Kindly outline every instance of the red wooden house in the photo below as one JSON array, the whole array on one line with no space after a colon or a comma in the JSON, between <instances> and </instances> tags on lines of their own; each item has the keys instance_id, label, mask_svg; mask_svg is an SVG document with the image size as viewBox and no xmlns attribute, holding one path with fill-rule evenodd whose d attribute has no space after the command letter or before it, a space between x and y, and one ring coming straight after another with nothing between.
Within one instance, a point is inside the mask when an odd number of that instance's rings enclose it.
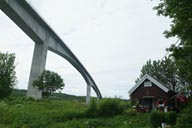
<instances>
[{"instance_id":1,"label":"red wooden house","mask_svg":"<svg viewBox=\"0 0 192 128\"><path fill-rule=\"evenodd\" d=\"M129 90L129 94L132 101L135 106L136 104L136 106L146 110L150 110L154 108L163 108L174 107L174 99L172 98L175 94L176 96L176 92L175 92L161 83L156 80L147 74L140 80L140 81Z\"/></svg>"}]
</instances>

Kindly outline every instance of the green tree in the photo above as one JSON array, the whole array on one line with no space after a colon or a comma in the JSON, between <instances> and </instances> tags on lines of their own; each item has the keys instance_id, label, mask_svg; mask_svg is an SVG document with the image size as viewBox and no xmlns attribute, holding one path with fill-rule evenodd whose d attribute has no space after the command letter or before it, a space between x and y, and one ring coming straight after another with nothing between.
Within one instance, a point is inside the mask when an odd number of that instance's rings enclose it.
<instances>
[{"instance_id":1,"label":"green tree","mask_svg":"<svg viewBox=\"0 0 192 128\"><path fill-rule=\"evenodd\" d=\"M65 85L63 80L60 75L57 74L57 73L47 70L45 70L39 77L37 80L33 81L33 86L39 87L37 88L42 91L42 97L44 98L48 98L49 95L53 92L59 89L63 89L64 85Z\"/></svg>"},{"instance_id":2,"label":"green tree","mask_svg":"<svg viewBox=\"0 0 192 128\"><path fill-rule=\"evenodd\" d=\"M160 72L161 68L159 59L158 61L154 61L152 62L150 58L149 62L148 60L145 65L144 64L141 70L141 73L139 78L137 78L136 83L146 74L148 74L154 78L157 79L161 80L160 79L163 77L159 76L162 74L160 74L161 70ZM160 81L164 82L163 81L163 80Z\"/></svg>"},{"instance_id":3,"label":"green tree","mask_svg":"<svg viewBox=\"0 0 192 128\"><path fill-rule=\"evenodd\" d=\"M155 7L154 8L157 12L158 15L162 15L166 17L169 17L172 21L170 26L171 26L170 30L166 30L164 33L167 38L172 37L176 37L180 39L179 45L178 46L172 45L169 49L170 52L171 50L172 56L173 56L178 67L180 72L181 72L182 76L185 80L185 81L191 85L192 85L192 10L192 1L190 0L161 0L159 4Z\"/></svg>"},{"instance_id":4,"label":"green tree","mask_svg":"<svg viewBox=\"0 0 192 128\"><path fill-rule=\"evenodd\" d=\"M16 83L16 79L15 64L14 65L15 59L15 54L9 53L1 53L0 51L0 98L4 98L10 95L14 86Z\"/></svg>"},{"instance_id":5,"label":"green tree","mask_svg":"<svg viewBox=\"0 0 192 128\"><path fill-rule=\"evenodd\" d=\"M162 83L163 83L168 86L174 90L177 90L179 86L177 86L182 80L182 78L181 78L177 67L173 59L169 57L165 57L165 59L160 61L160 60L151 62L151 60L147 61L145 65L142 67L140 77L135 81L137 82L146 74L148 74L154 78Z\"/></svg>"}]
</instances>

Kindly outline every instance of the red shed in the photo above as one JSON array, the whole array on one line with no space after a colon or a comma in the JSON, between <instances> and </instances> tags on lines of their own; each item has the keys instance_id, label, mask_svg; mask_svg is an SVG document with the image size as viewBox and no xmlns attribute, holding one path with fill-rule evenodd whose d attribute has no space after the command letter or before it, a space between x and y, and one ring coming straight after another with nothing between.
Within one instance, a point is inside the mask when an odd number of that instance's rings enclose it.
<instances>
[{"instance_id":1,"label":"red shed","mask_svg":"<svg viewBox=\"0 0 192 128\"><path fill-rule=\"evenodd\" d=\"M129 90L130 97L133 103L141 108L145 109L150 110L153 108L161 108L170 107L172 104L174 107L174 100L170 97L172 97L177 94L175 92L161 83L156 80L149 75L147 73L140 81Z\"/></svg>"}]
</instances>

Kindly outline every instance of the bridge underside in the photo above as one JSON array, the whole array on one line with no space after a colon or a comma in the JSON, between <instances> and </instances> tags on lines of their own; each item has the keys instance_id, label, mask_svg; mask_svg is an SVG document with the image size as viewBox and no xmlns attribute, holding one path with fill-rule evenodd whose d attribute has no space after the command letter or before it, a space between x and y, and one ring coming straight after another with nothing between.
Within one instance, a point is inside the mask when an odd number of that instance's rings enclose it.
<instances>
[{"instance_id":1,"label":"bridge underside","mask_svg":"<svg viewBox=\"0 0 192 128\"><path fill-rule=\"evenodd\" d=\"M90 101L90 92L91 87L93 88L99 98L102 98L101 94L94 81L90 75L84 67L72 52L50 27L37 13L25 0L0 0L0 9L11 19L35 42L35 46L32 63L31 71L29 80L28 91L28 95L37 99L41 98L41 93L38 89L33 87L32 85L32 81L36 79L43 71L45 68L46 61L47 55L47 50L49 50L59 55L64 58L72 64L81 74L85 80L87 84L87 95L86 102Z\"/></svg>"}]
</instances>

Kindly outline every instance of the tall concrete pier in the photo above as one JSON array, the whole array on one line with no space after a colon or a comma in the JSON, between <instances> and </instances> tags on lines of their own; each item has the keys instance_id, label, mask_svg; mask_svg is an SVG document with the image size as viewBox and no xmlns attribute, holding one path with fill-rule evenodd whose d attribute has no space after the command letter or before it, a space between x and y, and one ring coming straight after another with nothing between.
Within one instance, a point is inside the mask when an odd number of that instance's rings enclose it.
<instances>
[{"instance_id":1,"label":"tall concrete pier","mask_svg":"<svg viewBox=\"0 0 192 128\"><path fill-rule=\"evenodd\" d=\"M48 49L47 44L40 43L36 43L35 46L34 50L32 63L31 68L30 76L28 84L28 87L27 96L33 97L37 99L40 99L41 97L41 92L36 88L32 86L32 82L43 72L45 68L47 55L47 51Z\"/></svg>"},{"instance_id":2,"label":"tall concrete pier","mask_svg":"<svg viewBox=\"0 0 192 128\"><path fill-rule=\"evenodd\" d=\"M33 97L37 99L41 98L41 93L38 89L33 87L32 85L32 81L38 77L42 72L45 68L46 61L47 55L47 50L49 50L59 55L64 58L76 68L80 73L83 77L87 84L87 93L86 100L87 104L90 100L91 92L91 86L96 93L98 98L102 98L101 94L96 84L89 73L87 71L77 58L65 44L61 39L50 27L37 13L25 0L0 0L0 9L16 24L35 42L35 46L32 63L29 81L28 90L27 95Z\"/></svg>"}]
</instances>

